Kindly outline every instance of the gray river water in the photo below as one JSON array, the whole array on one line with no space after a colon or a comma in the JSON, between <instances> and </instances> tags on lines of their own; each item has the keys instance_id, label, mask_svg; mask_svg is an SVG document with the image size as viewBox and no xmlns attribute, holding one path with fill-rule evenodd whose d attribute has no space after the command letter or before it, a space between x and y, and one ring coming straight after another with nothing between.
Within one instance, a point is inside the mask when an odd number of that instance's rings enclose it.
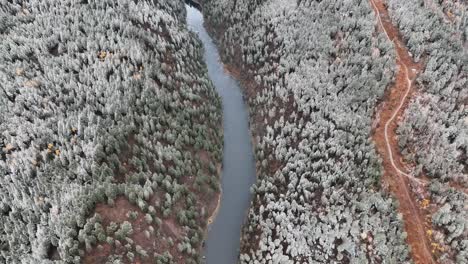
<instances>
[{"instance_id":1,"label":"gray river water","mask_svg":"<svg viewBox=\"0 0 468 264\"><path fill-rule=\"evenodd\" d=\"M223 168L222 175L222 194L220 208L214 223L210 226L204 252L208 264L230 264L237 263L239 252L241 227L243 223L250 204L250 187L255 181L255 168L249 128L247 108L244 103L241 89L238 82L225 72L216 46L204 27L202 14L196 9L187 5L187 21L189 29L196 33L203 43L205 51L204 58L208 68L208 73L218 93L222 99L223 110L224 142Z\"/></svg>"}]
</instances>

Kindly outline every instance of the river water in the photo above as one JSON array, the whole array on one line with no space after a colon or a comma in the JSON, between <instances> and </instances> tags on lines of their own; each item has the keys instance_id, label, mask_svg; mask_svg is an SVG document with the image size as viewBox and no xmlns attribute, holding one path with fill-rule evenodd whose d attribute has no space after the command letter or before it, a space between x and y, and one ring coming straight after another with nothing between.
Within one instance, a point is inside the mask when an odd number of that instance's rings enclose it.
<instances>
[{"instance_id":1,"label":"river water","mask_svg":"<svg viewBox=\"0 0 468 264\"><path fill-rule=\"evenodd\" d=\"M204 45L204 59L208 68L208 73L218 93L222 99L224 135L224 147L222 181L222 193L221 202L218 214L209 230L204 253L208 264L230 264L237 263L239 254L241 226L244 221L251 199L250 189L256 178L253 151L250 134L247 109L244 103L241 89L238 82L225 71L216 46L204 27L202 14L196 9L187 5L187 22L189 29L196 33Z\"/></svg>"}]
</instances>

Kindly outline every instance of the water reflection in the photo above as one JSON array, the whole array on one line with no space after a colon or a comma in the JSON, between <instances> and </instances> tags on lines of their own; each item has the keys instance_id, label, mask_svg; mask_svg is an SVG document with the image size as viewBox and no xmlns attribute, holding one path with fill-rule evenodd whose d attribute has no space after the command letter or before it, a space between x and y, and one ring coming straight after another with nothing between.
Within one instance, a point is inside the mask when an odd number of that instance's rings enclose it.
<instances>
[{"instance_id":1,"label":"water reflection","mask_svg":"<svg viewBox=\"0 0 468 264\"><path fill-rule=\"evenodd\" d=\"M223 104L224 148L222 180L222 193L221 206L217 216L209 231L206 243L205 255L208 264L228 264L237 263L239 251L241 226L243 222L250 203L250 186L255 182L255 168L248 123L248 115L243 100L241 89L237 81L225 72L216 46L206 31L203 25L203 16L198 10L186 4L188 27L200 37L205 49L204 58L208 68L208 73L222 99Z\"/></svg>"}]
</instances>

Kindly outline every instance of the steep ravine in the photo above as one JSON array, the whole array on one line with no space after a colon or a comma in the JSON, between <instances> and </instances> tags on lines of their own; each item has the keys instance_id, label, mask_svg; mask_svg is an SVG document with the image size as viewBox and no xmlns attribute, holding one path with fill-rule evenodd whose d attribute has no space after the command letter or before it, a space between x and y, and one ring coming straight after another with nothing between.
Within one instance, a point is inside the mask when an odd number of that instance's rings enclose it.
<instances>
[{"instance_id":1,"label":"steep ravine","mask_svg":"<svg viewBox=\"0 0 468 264\"><path fill-rule=\"evenodd\" d=\"M253 152L249 128L248 115L239 83L225 71L216 46L203 26L203 15L195 8L187 6L187 23L189 28L198 35L204 47L204 57L208 70L208 74L215 86L222 100L223 105L224 149L222 177L222 193L220 203L215 217L209 228L205 252L207 264L227 263L225 264L237 263L240 244L241 227L245 218L246 212L250 204L250 188L255 180L255 169Z\"/></svg>"}]
</instances>

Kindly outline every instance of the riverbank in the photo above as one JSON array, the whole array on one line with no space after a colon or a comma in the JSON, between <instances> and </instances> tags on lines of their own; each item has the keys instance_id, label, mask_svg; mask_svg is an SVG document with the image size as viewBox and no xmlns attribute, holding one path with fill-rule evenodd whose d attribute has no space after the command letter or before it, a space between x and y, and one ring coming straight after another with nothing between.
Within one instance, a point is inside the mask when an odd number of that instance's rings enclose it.
<instances>
[{"instance_id":1,"label":"riverbank","mask_svg":"<svg viewBox=\"0 0 468 264\"><path fill-rule=\"evenodd\" d=\"M241 89L238 82L230 75L225 72L218 52L217 47L205 29L203 16L196 8L187 6L187 22L190 29L197 34L204 47L204 57L208 70L208 74L216 88L219 95L222 99L224 136L224 150L221 183L222 194L218 198L217 207L208 219L208 234L205 244L206 261L210 264L223 263L237 263L239 257L240 237L242 224L244 223L246 212L250 204L250 188L255 181L255 171L254 158L249 129L248 114Z\"/></svg>"}]
</instances>

